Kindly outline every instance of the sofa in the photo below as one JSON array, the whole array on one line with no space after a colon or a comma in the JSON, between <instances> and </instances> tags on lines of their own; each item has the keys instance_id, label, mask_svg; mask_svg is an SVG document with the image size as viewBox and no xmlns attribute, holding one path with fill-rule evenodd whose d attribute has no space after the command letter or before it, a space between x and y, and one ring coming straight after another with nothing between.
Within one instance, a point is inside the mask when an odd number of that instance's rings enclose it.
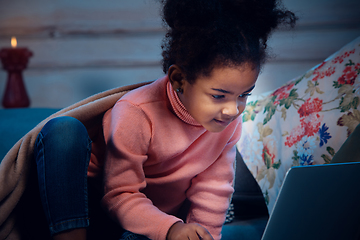
<instances>
[{"instance_id":1,"label":"sofa","mask_svg":"<svg viewBox=\"0 0 360 240\"><path fill-rule=\"evenodd\" d=\"M358 37L325 60L302 75L291 80L282 86L272 91L250 98L242 115L242 134L237 146L238 151L235 190L233 198L235 221L224 226L224 237L231 239L242 239L242 231L249 231L243 224L249 222L258 228L247 239L261 239L258 234L265 229L261 228L261 220L266 219L267 214L271 214L283 181L287 172L291 167L352 161L360 161L360 140L359 136L360 126L360 37ZM242 228L237 228L236 224L240 224ZM262 210L265 204L267 210ZM356 135L352 134L356 129Z\"/></svg>"},{"instance_id":2,"label":"sofa","mask_svg":"<svg viewBox=\"0 0 360 240\"><path fill-rule=\"evenodd\" d=\"M330 163L335 154L360 122L360 113L358 109L360 102L360 37L345 46L322 63L311 69L302 75L291 80L284 85L272 91L255 96L251 96L241 117L243 121L241 138L237 144L235 190L222 232L224 240L240 239L249 240L261 239L261 237L287 171L293 166L298 166ZM7 152L20 138L48 116L58 111L58 109L29 108L19 109L0 109L0 160L4 157ZM32 224L44 224L44 221L37 221L29 224L23 231L31 232Z\"/></svg>"}]
</instances>

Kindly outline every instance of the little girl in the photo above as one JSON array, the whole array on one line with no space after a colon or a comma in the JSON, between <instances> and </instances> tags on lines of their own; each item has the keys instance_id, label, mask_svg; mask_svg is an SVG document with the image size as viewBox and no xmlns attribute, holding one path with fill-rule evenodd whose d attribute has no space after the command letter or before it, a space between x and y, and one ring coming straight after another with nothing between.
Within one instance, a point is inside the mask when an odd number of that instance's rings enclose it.
<instances>
[{"instance_id":1,"label":"little girl","mask_svg":"<svg viewBox=\"0 0 360 240\"><path fill-rule=\"evenodd\" d=\"M163 45L163 70L166 75L150 84L131 91L119 100L103 117L104 146L93 143L89 168L90 145L85 128L76 119L62 118L50 121L39 135L37 152L39 179L56 177L55 171L61 172L61 180L47 180L40 184L40 190L50 188L52 192L41 194L53 238L85 238L85 227L89 226L87 203L87 175L91 177L99 174L103 176L103 193L102 204L111 216L124 230L121 239L152 239L156 240L195 239L220 239L222 227L233 190L235 149L235 143L240 139L241 125L239 116L245 108L246 100L254 86L261 67L266 57L266 44L269 33L281 23L295 24L296 18L293 13L285 10L274 0L163 0L163 20L169 27ZM57 164L55 158L68 158L68 169L63 170L65 163ZM40 165L55 165L44 170L52 174L43 174ZM185 201L190 203L183 219ZM51 151L51 156L43 156ZM68 150L70 142L73 149ZM64 155L68 152L77 152L72 154ZM57 186L56 181L64 183Z\"/></svg>"}]
</instances>

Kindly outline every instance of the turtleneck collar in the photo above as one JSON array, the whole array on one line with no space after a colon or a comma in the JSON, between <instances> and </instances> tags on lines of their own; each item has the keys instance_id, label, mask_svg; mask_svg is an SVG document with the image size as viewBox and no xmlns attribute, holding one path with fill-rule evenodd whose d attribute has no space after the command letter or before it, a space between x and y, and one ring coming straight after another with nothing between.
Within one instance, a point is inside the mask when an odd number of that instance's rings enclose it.
<instances>
[{"instance_id":1,"label":"turtleneck collar","mask_svg":"<svg viewBox=\"0 0 360 240\"><path fill-rule=\"evenodd\" d=\"M174 89L173 89L171 84L169 80L167 82L167 92L169 100L174 111L177 116L183 121L188 124L195 126L203 126L200 124L191 116L182 103Z\"/></svg>"}]
</instances>

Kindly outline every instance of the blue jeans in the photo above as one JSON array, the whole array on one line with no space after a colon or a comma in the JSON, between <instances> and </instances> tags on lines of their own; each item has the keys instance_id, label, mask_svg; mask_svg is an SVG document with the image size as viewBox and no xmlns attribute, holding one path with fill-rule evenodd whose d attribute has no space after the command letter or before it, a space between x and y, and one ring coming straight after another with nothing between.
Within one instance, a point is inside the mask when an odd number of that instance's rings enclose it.
<instances>
[{"instance_id":1,"label":"blue jeans","mask_svg":"<svg viewBox=\"0 0 360 240\"><path fill-rule=\"evenodd\" d=\"M87 171L89 163L91 151L91 141L84 125L76 119L71 117L59 117L51 120L43 127L36 140L34 150L34 155L36 160L38 176L38 180L41 200L48 224L51 235L77 228L87 228L88 234L88 239L117 239L132 240L149 240L146 237L129 232L127 232L116 223L109 218L100 206L102 195L94 186L96 185L96 180L87 178ZM89 220L91 217L91 225Z\"/></svg>"},{"instance_id":2,"label":"blue jeans","mask_svg":"<svg viewBox=\"0 0 360 240\"><path fill-rule=\"evenodd\" d=\"M140 235L127 231L126 232L125 231L119 240L150 240L150 239L142 235Z\"/></svg>"},{"instance_id":3,"label":"blue jeans","mask_svg":"<svg viewBox=\"0 0 360 240\"><path fill-rule=\"evenodd\" d=\"M50 230L51 235L67 230L77 228L84 228L89 226L88 194L87 173L91 150L91 142L86 129L81 122L74 118L68 117L60 117L51 120L45 125L37 137L34 149L34 155L37 163L38 179L41 200Z\"/></svg>"}]
</instances>

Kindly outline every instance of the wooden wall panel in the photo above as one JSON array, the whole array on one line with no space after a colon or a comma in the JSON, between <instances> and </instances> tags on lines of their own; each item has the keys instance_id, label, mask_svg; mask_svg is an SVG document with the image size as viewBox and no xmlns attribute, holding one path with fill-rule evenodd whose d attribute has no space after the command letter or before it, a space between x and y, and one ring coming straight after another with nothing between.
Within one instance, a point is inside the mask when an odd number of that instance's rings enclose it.
<instances>
[{"instance_id":1,"label":"wooden wall panel","mask_svg":"<svg viewBox=\"0 0 360 240\"><path fill-rule=\"evenodd\" d=\"M115 87L127 85L141 82L154 80L164 75L163 74L159 66L151 67L123 68L89 68L47 69L30 69L24 72L24 81L28 91L28 94L31 100L31 107L45 107L62 108L81 100L93 94L110 89ZM0 73L0 90L2 94L5 87L5 81L6 75L2 70Z\"/></svg>"},{"instance_id":2,"label":"wooden wall panel","mask_svg":"<svg viewBox=\"0 0 360 240\"><path fill-rule=\"evenodd\" d=\"M11 36L17 36L20 46L26 46L35 53L30 60L29 68L24 72L25 81L32 101L32 107L64 107L94 93L110 88L156 78L162 75L161 63L161 42L164 32L159 14L159 2L155 0L109 0L97 1L63 0L59 1L37 0L0 0L0 48L9 46ZM356 0L284 0L284 5L298 14L300 19L296 28L290 31L284 30L277 31L269 41L269 45L276 56L265 65L254 93L259 93L273 89L313 67L347 43L360 35L360 1ZM0 97L4 91L6 76L5 71L0 71Z\"/></svg>"},{"instance_id":3,"label":"wooden wall panel","mask_svg":"<svg viewBox=\"0 0 360 240\"><path fill-rule=\"evenodd\" d=\"M161 42L164 34L159 32L145 35L141 34L121 36L117 37L75 38L65 38L55 39L18 38L19 46L27 46L34 54L29 63L29 68L39 69L56 68L73 68L102 67L127 66L152 65L157 64L161 59ZM0 39L0 46L6 45L10 46L10 39Z\"/></svg>"},{"instance_id":4,"label":"wooden wall panel","mask_svg":"<svg viewBox=\"0 0 360 240\"><path fill-rule=\"evenodd\" d=\"M147 31L161 28L161 20L159 16L159 3L155 0L105 0L101 1L93 0L84 1L78 0L60 0L56 1L40 0L33 0L30 2L26 0L1 0L0 5L0 30L2 36L16 33L34 36L51 37L60 37L84 34L105 34L120 33L124 31Z\"/></svg>"}]
</instances>

